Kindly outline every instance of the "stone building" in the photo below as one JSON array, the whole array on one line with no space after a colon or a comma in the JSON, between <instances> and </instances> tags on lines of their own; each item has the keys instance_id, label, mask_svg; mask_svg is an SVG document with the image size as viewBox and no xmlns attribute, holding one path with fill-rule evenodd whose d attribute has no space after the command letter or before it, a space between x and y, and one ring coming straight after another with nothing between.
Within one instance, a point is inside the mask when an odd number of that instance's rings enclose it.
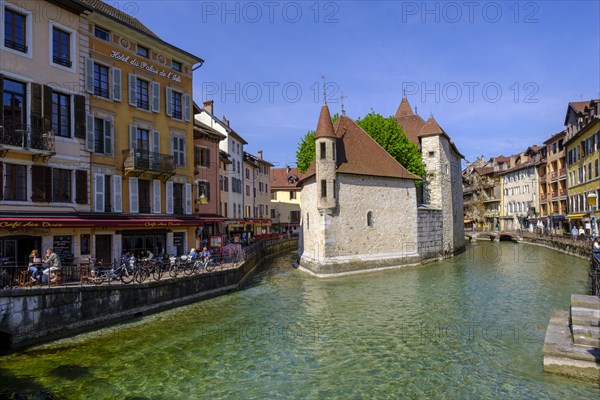
<instances>
[{"instance_id":1,"label":"stone building","mask_svg":"<svg viewBox=\"0 0 600 400\"><path fill-rule=\"evenodd\" d=\"M544 142L545 150L545 158L542 163L538 166L539 186L540 214L537 225L542 225L547 228L553 228L561 232L567 211L567 193L566 170L566 162L564 140L567 131L562 131L553 135Z\"/></svg>"},{"instance_id":2,"label":"stone building","mask_svg":"<svg viewBox=\"0 0 600 400\"><path fill-rule=\"evenodd\" d=\"M323 105L315 134L316 158L301 178L302 238L299 251L301 267L318 275L348 272L418 262L417 242L418 240L415 180L420 178L409 172L402 166L352 120L342 115L333 126L327 105Z\"/></svg>"},{"instance_id":3,"label":"stone building","mask_svg":"<svg viewBox=\"0 0 600 400\"><path fill-rule=\"evenodd\" d=\"M425 165L426 175L418 195L421 204L442 210L442 249L444 256L449 256L461 251L465 247L464 230L462 179L462 169L461 162L464 157L459 151L450 137L431 115L426 122L417 114L413 112L406 97L403 97L395 115L398 124L403 127L404 131L409 139L418 146L422 154Z\"/></svg>"}]
</instances>

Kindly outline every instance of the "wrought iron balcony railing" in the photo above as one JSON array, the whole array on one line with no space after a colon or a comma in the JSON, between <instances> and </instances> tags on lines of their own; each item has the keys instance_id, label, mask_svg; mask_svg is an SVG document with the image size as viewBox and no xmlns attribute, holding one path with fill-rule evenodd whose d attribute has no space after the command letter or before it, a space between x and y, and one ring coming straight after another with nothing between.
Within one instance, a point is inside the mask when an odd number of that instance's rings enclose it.
<instances>
[{"instance_id":1,"label":"wrought iron balcony railing","mask_svg":"<svg viewBox=\"0 0 600 400\"><path fill-rule=\"evenodd\" d=\"M175 168L174 160L172 155L163 154L137 149L128 149L123 151L124 162L124 168L126 172L135 171L141 173L146 171L164 174L175 174Z\"/></svg>"},{"instance_id":2,"label":"wrought iron balcony railing","mask_svg":"<svg viewBox=\"0 0 600 400\"><path fill-rule=\"evenodd\" d=\"M31 118L32 124L30 125L15 123L9 120L5 120L0 126L0 145L9 146L13 146L23 150L39 150L51 153L55 153L55 144L54 133L50 128L50 124L48 120L40 118Z\"/></svg>"}]
</instances>

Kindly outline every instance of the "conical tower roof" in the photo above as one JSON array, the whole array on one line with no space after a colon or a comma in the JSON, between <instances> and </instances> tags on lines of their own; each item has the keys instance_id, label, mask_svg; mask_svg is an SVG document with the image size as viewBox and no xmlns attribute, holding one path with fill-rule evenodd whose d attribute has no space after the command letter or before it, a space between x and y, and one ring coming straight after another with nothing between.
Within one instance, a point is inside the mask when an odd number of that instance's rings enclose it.
<instances>
[{"instance_id":1,"label":"conical tower roof","mask_svg":"<svg viewBox=\"0 0 600 400\"><path fill-rule=\"evenodd\" d=\"M316 131L315 135L315 139L320 138L336 138L329 110L327 104L323 104L320 114Z\"/></svg>"},{"instance_id":2,"label":"conical tower roof","mask_svg":"<svg viewBox=\"0 0 600 400\"><path fill-rule=\"evenodd\" d=\"M443 134L445 133L444 131L437 122L432 115L429 118L423 126L420 131L419 136L426 136Z\"/></svg>"},{"instance_id":3,"label":"conical tower roof","mask_svg":"<svg viewBox=\"0 0 600 400\"><path fill-rule=\"evenodd\" d=\"M414 114L408 101L406 96L405 95L402 99L400 104L395 114L396 118L401 117L411 116L414 115Z\"/></svg>"}]
</instances>

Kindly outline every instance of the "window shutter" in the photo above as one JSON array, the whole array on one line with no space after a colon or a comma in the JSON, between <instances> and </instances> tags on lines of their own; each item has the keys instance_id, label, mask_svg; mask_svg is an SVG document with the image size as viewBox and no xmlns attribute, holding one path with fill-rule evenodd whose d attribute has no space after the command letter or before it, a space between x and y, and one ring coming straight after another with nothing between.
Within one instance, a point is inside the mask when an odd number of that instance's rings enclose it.
<instances>
[{"instance_id":1,"label":"window shutter","mask_svg":"<svg viewBox=\"0 0 600 400\"><path fill-rule=\"evenodd\" d=\"M154 153L160 153L160 132L158 131L153 131L152 144L152 148Z\"/></svg>"},{"instance_id":2,"label":"window shutter","mask_svg":"<svg viewBox=\"0 0 600 400\"><path fill-rule=\"evenodd\" d=\"M88 204L88 188L87 171L83 170L76 170L76 204Z\"/></svg>"},{"instance_id":3,"label":"window shutter","mask_svg":"<svg viewBox=\"0 0 600 400\"><path fill-rule=\"evenodd\" d=\"M184 120L186 121L190 121L191 107L191 102L190 95L188 94L184 94L183 98L184 102Z\"/></svg>"},{"instance_id":4,"label":"window shutter","mask_svg":"<svg viewBox=\"0 0 600 400\"><path fill-rule=\"evenodd\" d=\"M42 119L42 85L32 82L31 85L31 115L32 119Z\"/></svg>"},{"instance_id":5,"label":"window shutter","mask_svg":"<svg viewBox=\"0 0 600 400\"><path fill-rule=\"evenodd\" d=\"M184 187L185 189L185 213L187 214L191 214L192 212L192 194L191 185L190 183L186 183Z\"/></svg>"},{"instance_id":6,"label":"window shutter","mask_svg":"<svg viewBox=\"0 0 600 400\"><path fill-rule=\"evenodd\" d=\"M134 74L129 73L128 76L128 85L129 101L129 105L136 106L137 106L137 102L136 81L136 75Z\"/></svg>"},{"instance_id":7,"label":"window shutter","mask_svg":"<svg viewBox=\"0 0 600 400\"><path fill-rule=\"evenodd\" d=\"M37 202L48 202L50 197L51 189L51 168L49 167L37 165L32 165L32 201Z\"/></svg>"},{"instance_id":8,"label":"window shutter","mask_svg":"<svg viewBox=\"0 0 600 400\"><path fill-rule=\"evenodd\" d=\"M112 68L112 81L113 85L112 95L112 99L116 101L121 101L122 99L121 93L122 87L122 74L120 69L118 68Z\"/></svg>"},{"instance_id":9,"label":"window shutter","mask_svg":"<svg viewBox=\"0 0 600 400\"><path fill-rule=\"evenodd\" d=\"M95 129L94 125L95 120L93 114L87 114L86 118L87 122L86 127L86 150L92 152L94 151L95 147Z\"/></svg>"},{"instance_id":10,"label":"window shutter","mask_svg":"<svg viewBox=\"0 0 600 400\"><path fill-rule=\"evenodd\" d=\"M95 173L94 176L94 212L104 212L104 192L105 178L104 174Z\"/></svg>"},{"instance_id":11,"label":"window shutter","mask_svg":"<svg viewBox=\"0 0 600 400\"><path fill-rule=\"evenodd\" d=\"M119 175L114 175L113 178L113 212L120 213L122 212L122 177Z\"/></svg>"},{"instance_id":12,"label":"window shutter","mask_svg":"<svg viewBox=\"0 0 600 400\"><path fill-rule=\"evenodd\" d=\"M52 121L52 89L50 86L44 85L43 88L43 118L47 121Z\"/></svg>"},{"instance_id":13,"label":"window shutter","mask_svg":"<svg viewBox=\"0 0 600 400\"><path fill-rule=\"evenodd\" d=\"M166 184L166 214L173 214L173 182L171 181L167 181Z\"/></svg>"},{"instance_id":14,"label":"window shutter","mask_svg":"<svg viewBox=\"0 0 600 400\"><path fill-rule=\"evenodd\" d=\"M129 187L130 203L129 207L130 209L130 213L139 213L139 206L138 183L138 178L131 177L130 179L129 177Z\"/></svg>"},{"instance_id":15,"label":"window shutter","mask_svg":"<svg viewBox=\"0 0 600 400\"><path fill-rule=\"evenodd\" d=\"M211 182L207 181L204 183L205 189L205 194L207 202L211 201L210 200L210 183Z\"/></svg>"},{"instance_id":16,"label":"window shutter","mask_svg":"<svg viewBox=\"0 0 600 400\"><path fill-rule=\"evenodd\" d=\"M172 91L170 87L166 87L166 98L165 102L166 108L166 112L167 116L171 117L172 115L172 95L171 93Z\"/></svg>"},{"instance_id":17,"label":"window shutter","mask_svg":"<svg viewBox=\"0 0 600 400\"><path fill-rule=\"evenodd\" d=\"M81 95L74 95L74 110L75 128L74 137L82 139L86 139L86 104L85 97Z\"/></svg>"},{"instance_id":18,"label":"window shutter","mask_svg":"<svg viewBox=\"0 0 600 400\"><path fill-rule=\"evenodd\" d=\"M209 148L205 148L204 150L205 156L205 165L206 167L210 167L210 150Z\"/></svg>"},{"instance_id":19,"label":"window shutter","mask_svg":"<svg viewBox=\"0 0 600 400\"><path fill-rule=\"evenodd\" d=\"M152 111L155 112L160 112L160 83L158 82L152 82Z\"/></svg>"},{"instance_id":20,"label":"window shutter","mask_svg":"<svg viewBox=\"0 0 600 400\"><path fill-rule=\"evenodd\" d=\"M94 60L86 57L85 60L85 91L89 93L94 93Z\"/></svg>"},{"instance_id":21,"label":"window shutter","mask_svg":"<svg viewBox=\"0 0 600 400\"><path fill-rule=\"evenodd\" d=\"M0 74L0 110L4 110L3 98L4 90L4 75L2 74ZM0 125L3 125L4 113L5 112L0 112Z\"/></svg>"},{"instance_id":22,"label":"window shutter","mask_svg":"<svg viewBox=\"0 0 600 400\"><path fill-rule=\"evenodd\" d=\"M3 172L3 164L4 163L0 162L0 200L3 200L3 191L4 193L3 187L4 189L3 181L4 177Z\"/></svg>"},{"instance_id":23,"label":"window shutter","mask_svg":"<svg viewBox=\"0 0 600 400\"><path fill-rule=\"evenodd\" d=\"M105 153L108 154L113 154L112 144L113 142L113 126L111 121L109 120L104 120L103 122L104 134L104 145Z\"/></svg>"},{"instance_id":24,"label":"window shutter","mask_svg":"<svg viewBox=\"0 0 600 400\"><path fill-rule=\"evenodd\" d=\"M161 181L159 180L153 180L153 213L156 214L160 214L161 212Z\"/></svg>"},{"instance_id":25,"label":"window shutter","mask_svg":"<svg viewBox=\"0 0 600 400\"><path fill-rule=\"evenodd\" d=\"M129 136L130 138L129 143L129 147L130 149L134 149L137 148L137 139L136 141L137 133L137 129L136 125L129 125Z\"/></svg>"}]
</instances>

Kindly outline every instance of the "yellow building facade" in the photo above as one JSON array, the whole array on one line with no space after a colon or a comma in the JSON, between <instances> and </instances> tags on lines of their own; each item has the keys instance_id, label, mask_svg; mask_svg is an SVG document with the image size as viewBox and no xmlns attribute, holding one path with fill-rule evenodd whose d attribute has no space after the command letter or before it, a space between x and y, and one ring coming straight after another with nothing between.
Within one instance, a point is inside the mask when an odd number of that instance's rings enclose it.
<instances>
[{"instance_id":1,"label":"yellow building facade","mask_svg":"<svg viewBox=\"0 0 600 400\"><path fill-rule=\"evenodd\" d=\"M584 228L587 234L598 233L598 199L600 195L600 98L586 102L575 102L569 103L565 123L567 127L565 140L567 168L568 204L569 213L567 217L572 226Z\"/></svg>"}]
</instances>

